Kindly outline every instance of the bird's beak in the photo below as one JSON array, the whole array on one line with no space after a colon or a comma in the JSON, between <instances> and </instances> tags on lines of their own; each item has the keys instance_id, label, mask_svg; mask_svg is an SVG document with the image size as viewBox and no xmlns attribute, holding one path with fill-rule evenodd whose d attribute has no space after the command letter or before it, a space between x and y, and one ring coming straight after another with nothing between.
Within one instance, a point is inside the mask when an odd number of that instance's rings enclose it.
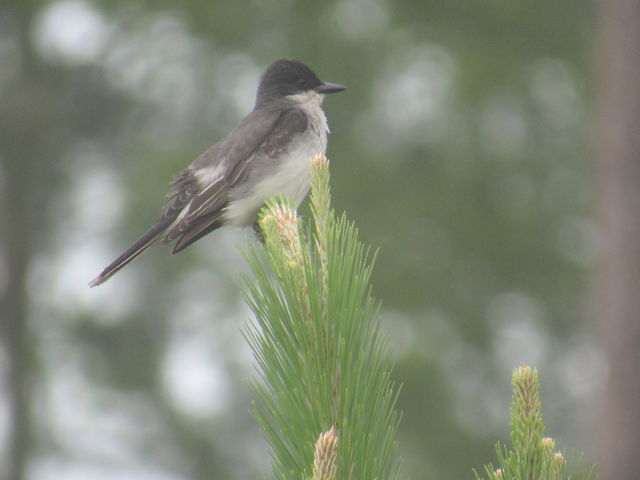
<instances>
[{"instance_id":1,"label":"bird's beak","mask_svg":"<svg viewBox=\"0 0 640 480\"><path fill-rule=\"evenodd\" d=\"M325 82L315 89L316 92L322 94L327 94L339 92L344 90L348 87L335 83Z\"/></svg>"}]
</instances>

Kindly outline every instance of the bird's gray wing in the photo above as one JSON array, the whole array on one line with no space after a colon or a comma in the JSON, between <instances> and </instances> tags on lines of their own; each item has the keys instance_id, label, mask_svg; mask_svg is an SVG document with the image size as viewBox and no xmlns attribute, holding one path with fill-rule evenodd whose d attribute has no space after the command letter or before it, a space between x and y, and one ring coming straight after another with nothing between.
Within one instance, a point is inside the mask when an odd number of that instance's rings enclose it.
<instances>
[{"instance_id":1,"label":"bird's gray wing","mask_svg":"<svg viewBox=\"0 0 640 480\"><path fill-rule=\"evenodd\" d=\"M222 216L227 205L229 190L244 183L247 179L257 158L264 159L274 158L287 149L293 138L306 130L308 123L306 114L298 109L287 110L255 111L247 117L223 140L206 152L176 178L170 201L165 210L165 214L175 215L176 220L165 236L167 242L178 239L171 252L176 253L222 225ZM204 169L217 173L207 184L202 185L195 173Z\"/></svg>"}]
</instances>

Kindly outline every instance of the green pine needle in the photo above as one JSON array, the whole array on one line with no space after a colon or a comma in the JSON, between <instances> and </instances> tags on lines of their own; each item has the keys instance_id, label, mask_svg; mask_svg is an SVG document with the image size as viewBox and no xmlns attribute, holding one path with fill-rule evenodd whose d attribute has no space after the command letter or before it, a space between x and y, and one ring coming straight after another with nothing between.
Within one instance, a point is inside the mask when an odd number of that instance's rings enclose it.
<instances>
[{"instance_id":1,"label":"green pine needle","mask_svg":"<svg viewBox=\"0 0 640 480\"><path fill-rule=\"evenodd\" d=\"M513 446L512 450L498 443L496 447L497 467L490 464L485 466L484 471L485 476L482 477L474 470L476 480L484 479L489 480L588 480L595 477L594 468L586 469L581 466L581 458L567 460L565 453L557 449L555 441L549 437L544 437L545 427L542 420L541 410L540 389L537 370L527 366L521 366L514 371L512 382L513 392L513 401L511 409L511 438Z\"/></svg>"},{"instance_id":2,"label":"green pine needle","mask_svg":"<svg viewBox=\"0 0 640 480\"><path fill-rule=\"evenodd\" d=\"M378 305L370 295L371 251L358 241L357 228L343 216L336 218L330 206L328 161L321 155L312 160L311 225L304 225L286 199L272 200L262 212L260 222L265 244L249 246L246 256L254 276L243 278L243 293L255 316L255 322L244 331L257 362L256 375L250 384L256 398L253 413L265 432L272 453L274 477L278 479L301 479L324 478L379 480L398 478L395 433L400 419L395 407L398 390L390 378L390 351L379 331Z\"/></svg>"}]
</instances>

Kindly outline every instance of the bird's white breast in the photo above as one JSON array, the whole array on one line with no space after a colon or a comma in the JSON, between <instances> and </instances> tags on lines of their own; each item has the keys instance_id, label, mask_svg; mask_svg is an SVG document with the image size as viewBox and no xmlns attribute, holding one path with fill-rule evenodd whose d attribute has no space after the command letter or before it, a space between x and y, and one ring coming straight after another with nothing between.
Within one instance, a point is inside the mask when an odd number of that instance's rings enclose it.
<instances>
[{"instance_id":1,"label":"bird's white breast","mask_svg":"<svg viewBox=\"0 0 640 480\"><path fill-rule=\"evenodd\" d=\"M231 201L228 206L225 213L225 219L229 224L237 226L248 226L254 223L256 219L256 214L268 199L281 194L292 201L296 207L304 200L310 188L311 172L311 159L317 154L326 152L328 128L326 118L320 106L322 99L321 95L317 95L299 104L309 116L309 126L305 132L297 136L290 145L286 154L278 165L274 165L273 170L268 172L249 190Z\"/></svg>"}]
</instances>

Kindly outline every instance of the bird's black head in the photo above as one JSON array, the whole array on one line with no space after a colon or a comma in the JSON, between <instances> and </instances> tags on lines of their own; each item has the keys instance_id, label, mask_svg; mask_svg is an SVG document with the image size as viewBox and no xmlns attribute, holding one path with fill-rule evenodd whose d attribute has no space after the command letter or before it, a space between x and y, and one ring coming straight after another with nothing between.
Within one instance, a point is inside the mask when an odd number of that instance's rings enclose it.
<instances>
[{"instance_id":1,"label":"bird's black head","mask_svg":"<svg viewBox=\"0 0 640 480\"><path fill-rule=\"evenodd\" d=\"M257 105L269 98L275 98L314 92L321 94L325 94L332 93L344 90L346 87L336 84L321 81L315 73L306 65L298 61L290 59L282 59L274 62L267 67L260 80L257 97Z\"/></svg>"}]
</instances>

